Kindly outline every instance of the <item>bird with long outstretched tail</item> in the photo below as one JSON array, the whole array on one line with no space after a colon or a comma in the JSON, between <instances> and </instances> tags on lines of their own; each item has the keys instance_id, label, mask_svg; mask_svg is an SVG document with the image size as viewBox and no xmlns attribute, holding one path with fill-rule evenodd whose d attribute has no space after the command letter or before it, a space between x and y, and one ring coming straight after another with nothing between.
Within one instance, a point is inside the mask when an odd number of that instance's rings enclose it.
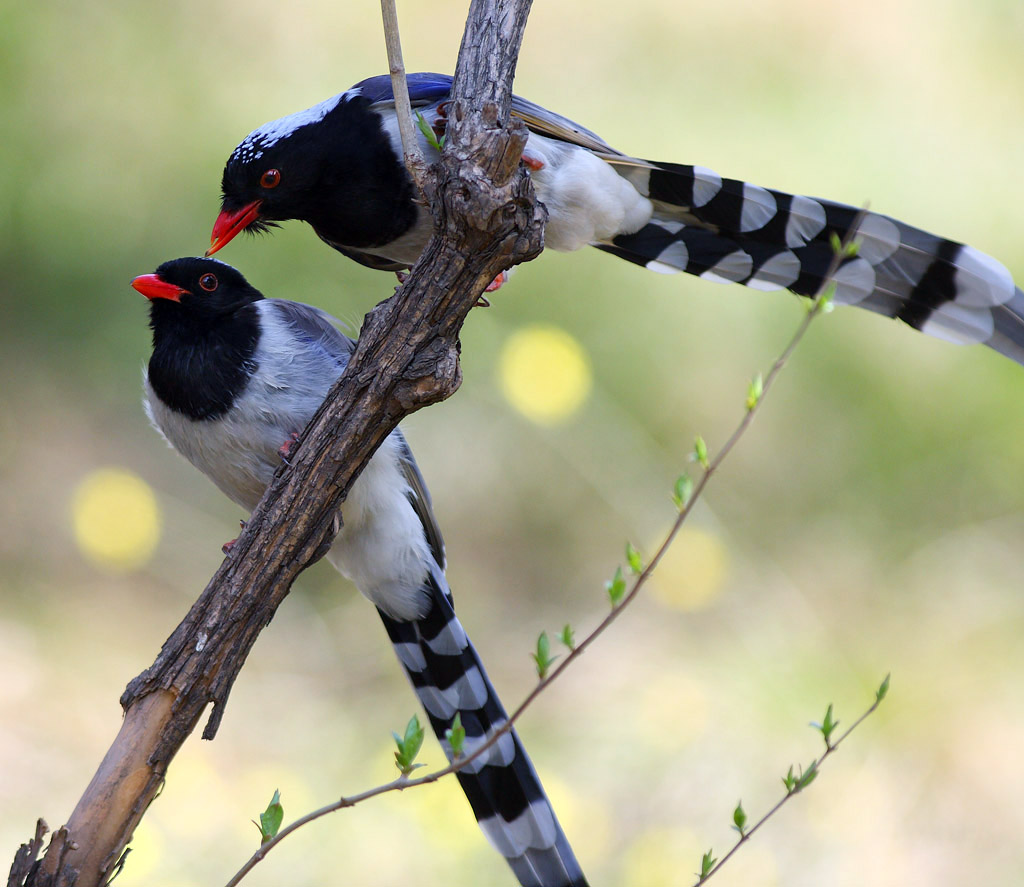
<instances>
[{"instance_id":1,"label":"bird with long outstretched tail","mask_svg":"<svg viewBox=\"0 0 1024 887\"><path fill-rule=\"evenodd\" d=\"M656 271L692 273L708 280L736 283L762 290L787 289L803 296L818 293L833 266L833 237L861 243L857 255L847 256L831 274L836 304L853 304L902 321L924 332L955 343L983 343L1024 365L1024 295L1002 264L974 248L919 230L889 217L826 200L787 194L720 176L706 167L641 160L621 153L578 124L514 95L510 112L530 128L523 161L548 212L545 246L566 252L590 245ZM401 271L413 265L431 235L432 222L404 166L390 77L378 75L308 109L271 122L252 131L230 154L222 178L222 207L213 230L209 256L242 231L262 231L275 222L296 219L308 222L323 241L356 261L376 269ZM408 77L410 98L417 114L439 134L444 130L452 78L442 74L420 73ZM421 147L430 159L437 151L421 133Z\"/></svg>"},{"instance_id":2,"label":"bird with long outstretched tail","mask_svg":"<svg viewBox=\"0 0 1024 887\"><path fill-rule=\"evenodd\" d=\"M131 285L149 299L153 346L144 381L148 417L165 439L242 508L252 511L289 450L347 364L356 343L340 333L329 316L309 305L263 297L236 269L210 258L183 258L163 263L154 273L137 277ZM343 525L326 558L377 607L397 655L449 759L453 756L446 735L457 715L466 733L462 752L468 756L507 722L507 715L455 613L445 573L444 546L424 481L401 432L395 429L369 461L342 506ZM584 876L533 767L514 729L456 774L484 834L508 862L522 887L587 887Z\"/></svg>"}]
</instances>

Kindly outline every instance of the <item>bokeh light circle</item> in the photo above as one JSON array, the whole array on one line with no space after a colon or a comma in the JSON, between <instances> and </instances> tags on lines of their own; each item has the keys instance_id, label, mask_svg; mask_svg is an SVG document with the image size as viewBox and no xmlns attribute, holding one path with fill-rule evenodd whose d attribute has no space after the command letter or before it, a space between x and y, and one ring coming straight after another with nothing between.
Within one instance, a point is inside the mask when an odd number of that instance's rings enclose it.
<instances>
[{"instance_id":1,"label":"bokeh light circle","mask_svg":"<svg viewBox=\"0 0 1024 887\"><path fill-rule=\"evenodd\" d=\"M154 492L146 482L131 472L120 468L103 468L91 472L76 487L70 503L72 525L75 542L83 555L98 566L113 571L124 572L139 568L150 560L160 538L161 524L159 507Z\"/></svg>"},{"instance_id":2,"label":"bokeh light circle","mask_svg":"<svg viewBox=\"0 0 1024 887\"><path fill-rule=\"evenodd\" d=\"M502 392L511 405L527 418L538 424L551 425L568 419L583 406L592 388L592 373L589 358L580 343L565 331L553 326L533 325L522 329L509 337L502 350L499 362L499 378Z\"/></svg>"}]
</instances>

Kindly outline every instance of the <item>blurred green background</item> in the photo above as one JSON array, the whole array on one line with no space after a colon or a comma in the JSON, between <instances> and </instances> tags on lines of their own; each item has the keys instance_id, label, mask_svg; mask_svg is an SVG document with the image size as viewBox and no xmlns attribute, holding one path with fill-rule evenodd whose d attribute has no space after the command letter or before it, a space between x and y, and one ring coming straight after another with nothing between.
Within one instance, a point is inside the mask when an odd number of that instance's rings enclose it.
<instances>
[{"instance_id":1,"label":"blurred green background","mask_svg":"<svg viewBox=\"0 0 1024 887\"><path fill-rule=\"evenodd\" d=\"M874 687L891 670L891 698L803 795L727 867L718 885L1017 884L1024 880L1024 446L1024 371L989 351L945 345L867 313L841 308L814 327L754 427L715 483L652 591L530 712L520 729L594 885L688 885L703 850L730 845L729 814L739 797L753 816L776 800L787 766L816 756L820 743L807 725L833 701L844 725L869 704ZM386 68L377 5L210 1L148 6L114 0L53 3L6 6L1 36L0 395L0 757L1 855L9 859L38 816L62 823L118 729L123 685L146 666L216 567L241 514L149 430L140 407L140 368L148 355L147 306L127 282L169 258L203 251L217 208L221 165L237 142L259 123L308 106ZM464 621L510 706L534 681L528 654L538 632L571 621L582 634L606 612L603 588L629 538L649 552L673 514L668 494L698 432L716 449L739 419L748 378L769 366L802 316L797 299L647 273L594 251L540 257L467 322L461 392L406 423L447 537L451 582ZM862 204L998 256L1023 280L1024 6L1017 0L865 0L857 5L790 0L638 0L628 3L539 2L528 27L515 88L640 156L699 164L767 186ZM391 778L390 734L417 709L370 606L323 564L306 574L261 640L234 690L216 742L188 741L142 827L120 884L159 887L223 883L257 845L252 820L280 787L288 817ZM306 828L256 869L248 884L510 884L504 865L478 834L454 782L380 800ZM221 254L267 294L314 302L354 325L394 282L339 258L295 222L265 240L238 239ZM453 70L464 5L406 0L399 9L409 70ZM517 410L523 354L575 382L561 406L541 418ZM442 756L429 739L423 759L435 766Z\"/></svg>"}]
</instances>

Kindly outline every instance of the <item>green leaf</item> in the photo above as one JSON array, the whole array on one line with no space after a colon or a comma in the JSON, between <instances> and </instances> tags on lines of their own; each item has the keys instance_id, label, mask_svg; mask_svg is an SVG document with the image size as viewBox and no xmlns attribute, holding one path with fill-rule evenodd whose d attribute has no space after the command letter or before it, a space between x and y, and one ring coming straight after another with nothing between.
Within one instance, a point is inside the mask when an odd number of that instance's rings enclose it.
<instances>
[{"instance_id":1,"label":"green leaf","mask_svg":"<svg viewBox=\"0 0 1024 887\"><path fill-rule=\"evenodd\" d=\"M443 148L444 140L443 136L439 139L433 129L420 112L415 113L417 125L423 135L430 146L439 152Z\"/></svg>"},{"instance_id":2,"label":"green leaf","mask_svg":"<svg viewBox=\"0 0 1024 887\"><path fill-rule=\"evenodd\" d=\"M559 636L559 641L571 651L575 649L575 641L574 632L570 624L566 623Z\"/></svg>"},{"instance_id":3,"label":"green leaf","mask_svg":"<svg viewBox=\"0 0 1024 887\"><path fill-rule=\"evenodd\" d=\"M747 821L747 815L742 806L742 802L739 801L733 813L733 827L741 836L745 836L745 828Z\"/></svg>"},{"instance_id":4,"label":"green leaf","mask_svg":"<svg viewBox=\"0 0 1024 887\"><path fill-rule=\"evenodd\" d=\"M816 760L808 767L806 771L802 772L797 781L794 791L799 792L808 786L817 778L818 772L818 764Z\"/></svg>"},{"instance_id":5,"label":"green leaf","mask_svg":"<svg viewBox=\"0 0 1024 887\"><path fill-rule=\"evenodd\" d=\"M843 244L841 239L836 231L833 230L829 232L829 240L832 251L837 256L841 256L843 252Z\"/></svg>"},{"instance_id":6,"label":"green leaf","mask_svg":"<svg viewBox=\"0 0 1024 887\"><path fill-rule=\"evenodd\" d=\"M465 729L461 723L461 715L457 711L450 727L445 732L445 738L451 749L454 758L458 758L462 754L466 733Z\"/></svg>"},{"instance_id":7,"label":"green leaf","mask_svg":"<svg viewBox=\"0 0 1024 887\"><path fill-rule=\"evenodd\" d=\"M708 452L706 443L700 434L695 437L694 456L695 459L706 471L709 467Z\"/></svg>"},{"instance_id":8,"label":"green leaf","mask_svg":"<svg viewBox=\"0 0 1024 887\"><path fill-rule=\"evenodd\" d=\"M694 486L690 477L684 473L677 478L674 486L673 497L673 501L679 511L683 511L688 505L693 493Z\"/></svg>"},{"instance_id":9,"label":"green leaf","mask_svg":"<svg viewBox=\"0 0 1024 887\"><path fill-rule=\"evenodd\" d=\"M396 765L403 776L407 776L416 768L425 765L413 763L419 752L424 738L424 730L415 714L407 724L404 735L400 737L397 733L391 732L398 748L395 753Z\"/></svg>"},{"instance_id":10,"label":"green leaf","mask_svg":"<svg viewBox=\"0 0 1024 887\"><path fill-rule=\"evenodd\" d=\"M827 708L824 719L821 723L811 721L810 725L819 731L822 735L825 741L826 747L831 747L831 737L840 721L833 719L833 705L830 703Z\"/></svg>"},{"instance_id":11,"label":"green leaf","mask_svg":"<svg viewBox=\"0 0 1024 887\"><path fill-rule=\"evenodd\" d=\"M763 394L763 378L759 372L752 380L749 386L746 401L746 408L748 412L752 411L758 404Z\"/></svg>"},{"instance_id":12,"label":"green leaf","mask_svg":"<svg viewBox=\"0 0 1024 887\"><path fill-rule=\"evenodd\" d=\"M643 572L643 562L639 551L629 542L627 542L625 552L627 562L631 571L634 575L638 575Z\"/></svg>"},{"instance_id":13,"label":"green leaf","mask_svg":"<svg viewBox=\"0 0 1024 887\"><path fill-rule=\"evenodd\" d=\"M261 845L270 841L278 834L283 820L283 807L280 802L280 795L279 790L275 790L272 799L264 812L260 814L259 828L261 835Z\"/></svg>"},{"instance_id":14,"label":"green leaf","mask_svg":"<svg viewBox=\"0 0 1024 887\"><path fill-rule=\"evenodd\" d=\"M606 590L612 607L616 606L620 603L624 596L626 588L626 584L623 576L621 567L617 567L613 579L605 583Z\"/></svg>"},{"instance_id":15,"label":"green leaf","mask_svg":"<svg viewBox=\"0 0 1024 887\"><path fill-rule=\"evenodd\" d=\"M536 652L532 656L536 664L538 676L541 680L545 679L549 671L550 667L559 657L550 655L550 643L546 632L542 631L538 637L536 647Z\"/></svg>"},{"instance_id":16,"label":"green leaf","mask_svg":"<svg viewBox=\"0 0 1024 887\"><path fill-rule=\"evenodd\" d=\"M786 776L782 779L788 795L792 793L796 790L797 778L793 772L793 766L791 765Z\"/></svg>"},{"instance_id":17,"label":"green leaf","mask_svg":"<svg viewBox=\"0 0 1024 887\"><path fill-rule=\"evenodd\" d=\"M718 860L713 857L713 849L709 849L702 857L701 868L699 879L702 881L707 878L711 871L715 866Z\"/></svg>"},{"instance_id":18,"label":"green leaf","mask_svg":"<svg viewBox=\"0 0 1024 887\"><path fill-rule=\"evenodd\" d=\"M891 675L887 675L879 687L876 692L876 703L878 703L885 699L889 690Z\"/></svg>"}]
</instances>

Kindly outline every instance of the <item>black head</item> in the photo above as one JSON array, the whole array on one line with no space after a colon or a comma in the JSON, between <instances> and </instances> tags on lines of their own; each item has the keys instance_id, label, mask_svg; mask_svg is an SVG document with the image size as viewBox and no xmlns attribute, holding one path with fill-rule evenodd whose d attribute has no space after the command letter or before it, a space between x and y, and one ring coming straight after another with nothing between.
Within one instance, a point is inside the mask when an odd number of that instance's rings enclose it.
<instances>
[{"instance_id":1,"label":"black head","mask_svg":"<svg viewBox=\"0 0 1024 887\"><path fill-rule=\"evenodd\" d=\"M194 419L214 418L225 413L245 386L256 368L254 356L260 335L259 316L255 304L264 298L237 270L219 261L206 258L181 258L162 263L154 273L135 278L131 285L150 300L150 325L153 331L153 353L149 365L149 381L157 395L167 406Z\"/></svg>"},{"instance_id":2,"label":"black head","mask_svg":"<svg viewBox=\"0 0 1024 887\"><path fill-rule=\"evenodd\" d=\"M195 257L186 257L165 262L158 267L155 273L137 277L131 282L134 288L151 300L151 316L212 324L228 319L240 309L263 298L262 294L248 283L244 276L234 268L215 259Z\"/></svg>"},{"instance_id":3,"label":"black head","mask_svg":"<svg viewBox=\"0 0 1024 887\"><path fill-rule=\"evenodd\" d=\"M208 256L220 249L242 231L253 233L265 231L275 222L297 219L308 222L326 239L353 246L377 245L395 234L382 239L375 227L384 224L394 227L396 216L405 228L412 224L416 210L405 210L413 215L405 222L400 211L411 199L411 183L381 124L381 118L358 93L343 93L304 111L267 123L250 133L233 151L223 171L221 211L213 228Z\"/></svg>"}]
</instances>

